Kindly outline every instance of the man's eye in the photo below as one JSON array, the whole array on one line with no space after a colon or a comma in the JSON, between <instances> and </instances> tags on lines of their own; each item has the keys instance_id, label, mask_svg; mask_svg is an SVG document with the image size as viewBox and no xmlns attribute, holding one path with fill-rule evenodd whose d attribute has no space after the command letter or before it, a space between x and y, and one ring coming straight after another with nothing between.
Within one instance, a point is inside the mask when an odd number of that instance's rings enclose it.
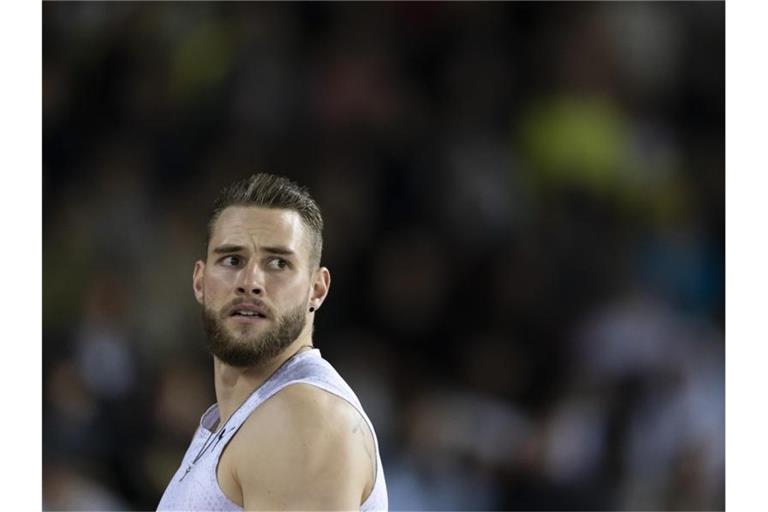
<instances>
[{"instance_id":1,"label":"man's eye","mask_svg":"<svg viewBox=\"0 0 768 512\"><path fill-rule=\"evenodd\" d=\"M232 256L227 256L223 258L222 258L221 262L226 266L235 266L239 265L241 261L241 257L234 255L230 255Z\"/></svg>"},{"instance_id":2,"label":"man's eye","mask_svg":"<svg viewBox=\"0 0 768 512\"><path fill-rule=\"evenodd\" d=\"M280 270L284 269L288 266L288 262L285 260L281 258L272 258L268 263L269 267L276 270Z\"/></svg>"}]
</instances>

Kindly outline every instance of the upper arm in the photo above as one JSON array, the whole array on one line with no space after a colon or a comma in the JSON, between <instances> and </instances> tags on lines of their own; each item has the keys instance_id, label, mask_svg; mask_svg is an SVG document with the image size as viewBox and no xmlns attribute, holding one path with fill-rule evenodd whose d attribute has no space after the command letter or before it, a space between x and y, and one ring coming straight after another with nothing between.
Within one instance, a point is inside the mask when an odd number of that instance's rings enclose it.
<instances>
[{"instance_id":1,"label":"upper arm","mask_svg":"<svg viewBox=\"0 0 768 512\"><path fill-rule=\"evenodd\" d=\"M261 509L344 510L358 510L366 484L370 482L373 469L368 448L356 432L360 429L360 415L344 400L310 385L291 385L265 402L242 427L244 449L235 455L235 476L242 490L243 502L245 510Z\"/></svg>"}]
</instances>

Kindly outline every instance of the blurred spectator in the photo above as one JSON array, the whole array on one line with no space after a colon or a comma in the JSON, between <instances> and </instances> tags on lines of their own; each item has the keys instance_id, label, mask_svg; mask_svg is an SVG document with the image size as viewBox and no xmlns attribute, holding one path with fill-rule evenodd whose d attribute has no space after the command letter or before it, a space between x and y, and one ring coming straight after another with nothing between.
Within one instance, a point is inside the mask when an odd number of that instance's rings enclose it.
<instances>
[{"instance_id":1,"label":"blurred spectator","mask_svg":"<svg viewBox=\"0 0 768 512\"><path fill-rule=\"evenodd\" d=\"M70 466L63 463L45 464L43 468L43 510L125 510L126 504L107 488L79 473Z\"/></svg>"}]
</instances>

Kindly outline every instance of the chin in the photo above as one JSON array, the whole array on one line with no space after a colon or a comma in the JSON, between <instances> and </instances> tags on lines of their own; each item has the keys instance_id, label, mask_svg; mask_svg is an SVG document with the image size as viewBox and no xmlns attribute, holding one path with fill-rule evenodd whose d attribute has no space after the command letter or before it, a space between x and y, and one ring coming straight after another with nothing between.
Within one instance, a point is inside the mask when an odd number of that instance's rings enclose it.
<instances>
[{"instance_id":1,"label":"chin","mask_svg":"<svg viewBox=\"0 0 768 512\"><path fill-rule=\"evenodd\" d=\"M229 333L230 337L234 340L239 344L247 343L252 344L255 338L260 335L262 330L260 328L253 326L245 326L242 327L231 329Z\"/></svg>"},{"instance_id":2,"label":"chin","mask_svg":"<svg viewBox=\"0 0 768 512\"><path fill-rule=\"evenodd\" d=\"M236 321L227 322L227 326L230 331L235 332L240 332L248 330L257 330L261 329L267 325L267 320L261 320L257 322L248 322L238 321L234 320Z\"/></svg>"}]
</instances>

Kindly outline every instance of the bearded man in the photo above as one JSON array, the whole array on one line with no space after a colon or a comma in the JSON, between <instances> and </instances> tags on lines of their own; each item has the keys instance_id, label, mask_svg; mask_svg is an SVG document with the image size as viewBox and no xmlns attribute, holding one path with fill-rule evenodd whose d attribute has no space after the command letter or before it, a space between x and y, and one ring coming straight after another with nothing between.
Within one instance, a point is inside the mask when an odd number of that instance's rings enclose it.
<instances>
[{"instance_id":1,"label":"bearded man","mask_svg":"<svg viewBox=\"0 0 768 512\"><path fill-rule=\"evenodd\" d=\"M193 274L193 294L202 307L203 323L213 361L216 402L204 413L185 456L162 497L157 510L386 510L388 506L386 486L375 432L356 395L312 344L313 320L330 288L330 271L321 265L323 217L307 190L283 177L258 173L226 187L217 198L209 220L205 260L196 261Z\"/></svg>"}]
</instances>

